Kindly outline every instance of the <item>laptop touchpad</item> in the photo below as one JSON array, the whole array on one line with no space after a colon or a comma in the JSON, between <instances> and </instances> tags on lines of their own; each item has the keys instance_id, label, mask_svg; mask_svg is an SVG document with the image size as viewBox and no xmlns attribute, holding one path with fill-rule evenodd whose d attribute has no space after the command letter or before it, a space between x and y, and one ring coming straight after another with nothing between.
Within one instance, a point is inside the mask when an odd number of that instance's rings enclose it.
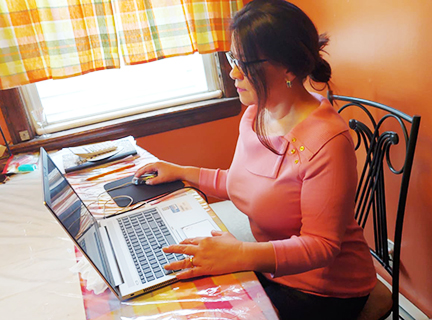
<instances>
[{"instance_id":1,"label":"laptop touchpad","mask_svg":"<svg viewBox=\"0 0 432 320\"><path fill-rule=\"evenodd\" d=\"M182 229L187 238L202 237L208 237L212 236L211 231L216 229L208 220L204 220L184 227Z\"/></svg>"}]
</instances>

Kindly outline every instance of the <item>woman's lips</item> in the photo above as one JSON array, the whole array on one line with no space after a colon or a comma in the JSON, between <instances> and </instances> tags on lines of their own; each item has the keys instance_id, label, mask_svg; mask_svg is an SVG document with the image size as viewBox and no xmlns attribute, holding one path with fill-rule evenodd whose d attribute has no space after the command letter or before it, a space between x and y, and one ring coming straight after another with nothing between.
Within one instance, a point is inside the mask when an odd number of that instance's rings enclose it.
<instances>
[{"instance_id":1,"label":"woman's lips","mask_svg":"<svg viewBox=\"0 0 432 320\"><path fill-rule=\"evenodd\" d=\"M240 92L238 93L246 91L245 89L239 88L237 86L237 92Z\"/></svg>"}]
</instances>

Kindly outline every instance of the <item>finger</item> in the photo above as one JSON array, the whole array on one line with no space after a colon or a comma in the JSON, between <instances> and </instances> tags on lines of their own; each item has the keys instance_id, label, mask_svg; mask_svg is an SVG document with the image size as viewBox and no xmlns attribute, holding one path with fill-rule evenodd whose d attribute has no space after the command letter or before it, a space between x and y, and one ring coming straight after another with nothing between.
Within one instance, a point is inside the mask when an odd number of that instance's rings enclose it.
<instances>
[{"instance_id":1,"label":"finger","mask_svg":"<svg viewBox=\"0 0 432 320\"><path fill-rule=\"evenodd\" d=\"M166 265L163 267L167 270L176 270L187 269L196 267L196 265L194 261L194 257L192 256L190 256L180 261L176 261Z\"/></svg>"},{"instance_id":2,"label":"finger","mask_svg":"<svg viewBox=\"0 0 432 320\"><path fill-rule=\"evenodd\" d=\"M184 244L188 245L186 244L195 245L199 245L199 242L206 237L197 237L195 238L187 238L180 242L180 244Z\"/></svg>"},{"instance_id":3,"label":"finger","mask_svg":"<svg viewBox=\"0 0 432 320\"><path fill-rule=\"evenodd\" d=\"M188 269L184 271L177 273L176 276L177 279L182 280L198 277L204 275L204 274L199 267L195 267L195 268Z\"/></svg>"},{"instance_id":4,"label":"finger","mask_svg":"<svg viewBox=\"0 0 432 320\"><path fill-rule=\"evenodd\" d=\"M159 179L157 175L152 177L147 178L147 181L146 179L145 184L150 185L154 185L152 184L156 185L157 184L166 182L163 178L159 177ZM151 171L154 172L158 172L156 171Z\"/></svg>"},{"instance_id":5,"label":"finger","mask_svg":"<svg viewBox=\"0 0 432 320\"><path fill-rule=\"evenodd\" d=\"M189 255L193 255L196 253L196 249L195 246L191 245L188 245L178 244L176 245L172 245L162 248L162 250L166 253L173 253Z\"/></svg>"},{"instance_id":6,"label":"finger","mask_svg":"<svg viewBox=\"0 0 432 320\"><path fill-rule=\"evenodd\" d=\"M156 165L156 163L151 163L146 165L145 165L137 170L134 174L134 177L139 177L149 172L153 172L157 170Z\"/></svg>"},{"instance_id":7,"label":"finger","mask_svg":"<svg viewBox=\"0 0 432 320\"><path fill-rule=\"evenodd\" d=\"M189 262L189 259L183 259L185 260L177 261L173 262L164 266L164 269L169 270L179 270L191 268L191 266Z\"/></svg>"},{"instance_id":8,"label":"finger","mask_svg":"<svg viewBox=\"0 0 432 320\"><path fill-rule=\"evenodd\" d=\"M153 185L170 182L173 181L173 180L169 171L159 165L155 165L155 166L148 169L152 170L148 173L152 173L156 174L148 178L145 182L145 183L149 185Z\"/></svg>"},{"instance_id":9,"label":"finger","mask_svg":"<svg viewBox=\"0 0 432 320\"><path fill-rule=\"evenodd\" d=\"M217 230L212 230L211 232L212 236L221 236L225 233L224 232Z\"/></svg>"},{"instance_id":10,"label":"finger","mask_svg":"<svg viewBox=\"0 0 432 320\"><path fill-rule=\"evenodd\" d=\"M186 244L197 245L198 243L196 239L194 238L187 238L180 242L180 244Z\"/></svg>"}]
</instances>

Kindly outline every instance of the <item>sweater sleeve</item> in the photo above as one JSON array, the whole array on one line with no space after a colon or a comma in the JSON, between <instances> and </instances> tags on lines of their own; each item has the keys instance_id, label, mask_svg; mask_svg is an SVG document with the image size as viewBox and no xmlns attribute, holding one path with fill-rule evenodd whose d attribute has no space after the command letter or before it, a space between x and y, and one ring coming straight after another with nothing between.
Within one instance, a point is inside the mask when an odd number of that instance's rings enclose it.
<instances>
[{"instance_id":1,"label":"sweater sleeve","mask_svg":"<svg viewBox=\"0 0 432 320\"><path fill-rule=\"evenodd\" d=\"M199 188L206 194L218 198L225 200L228 200L229 198L227 191L227 180L228 170L215 169L211 169L201 168L200 170L199 183Z\"/></svg>"},{"instance_id":2,"label":"sweater sleeve","mask_svg":"<svg viewBox=\"0 0 432 320\"><path fill-rule=\"evenodd\" d=\"M271 241L274 247L276 259L276 266L275 277L291 274L300 273L330 265L339 252L342 241L348 225L353 219L355 191L357 182L356 159L352 141L346 132L328 141L310 160L301 165L299 173L303 181L301 193L301 207L302 223L300 234L285 240Z\"/></svg>"}]
</instances>

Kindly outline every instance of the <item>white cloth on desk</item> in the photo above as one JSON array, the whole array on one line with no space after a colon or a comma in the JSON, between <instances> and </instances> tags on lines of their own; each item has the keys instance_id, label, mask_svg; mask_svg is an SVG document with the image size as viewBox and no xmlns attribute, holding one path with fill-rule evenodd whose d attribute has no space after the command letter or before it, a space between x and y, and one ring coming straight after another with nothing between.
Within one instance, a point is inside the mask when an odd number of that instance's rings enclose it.
<instances>
[{"instance_id":1,"label":"white cloth on desk","mask_svg":"<svg viewBox=\"0 0 432 320\"><path fill-rule=\"evenodd\" d=\"M80 284L78 276L69 270L76 262L74 245L43 204L42 191L41 173L39 169L30 173L14 175L6 184L0 184L0 298L1 319L21 319L44 320L48 319L77 320L86 319Z\"/></svg>"}]
</instances>

